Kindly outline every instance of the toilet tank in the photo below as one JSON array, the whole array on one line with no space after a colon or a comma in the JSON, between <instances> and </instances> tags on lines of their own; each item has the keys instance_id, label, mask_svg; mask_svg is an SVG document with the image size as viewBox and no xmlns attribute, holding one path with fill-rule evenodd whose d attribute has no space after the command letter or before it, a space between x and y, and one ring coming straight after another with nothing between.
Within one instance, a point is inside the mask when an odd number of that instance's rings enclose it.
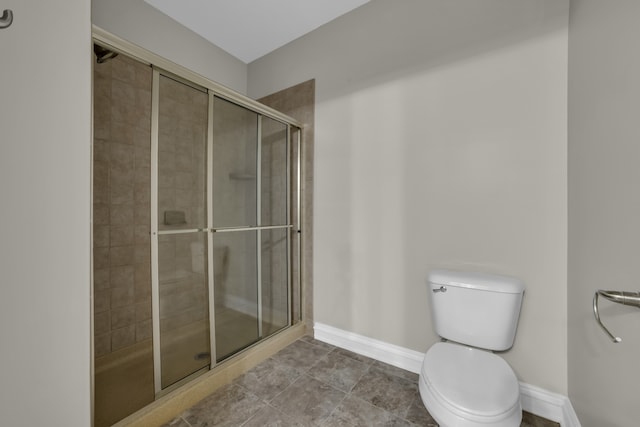
<instances>
[{"instance_id":1,"label":"toilet tank","mask_svg":"<svg viewBox=\"0 0 640 427\"><path fill-rule=\"evenodd\" d=\"M448 270L434 270L428 275L432 318L435 331L442 338L475 347L498 351L507 350L513 345L524 291L524 284L517 278L479 273L460 272Z\"/></svg>"}]
</instances>

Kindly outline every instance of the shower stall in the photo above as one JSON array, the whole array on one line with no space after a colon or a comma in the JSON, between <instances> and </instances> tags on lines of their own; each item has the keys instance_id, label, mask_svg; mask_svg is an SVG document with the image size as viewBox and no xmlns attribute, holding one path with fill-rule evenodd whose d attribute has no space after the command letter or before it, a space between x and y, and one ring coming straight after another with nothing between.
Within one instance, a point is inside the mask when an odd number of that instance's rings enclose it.
<instances>
[{"instance_id":1,"label":"shower stall","mask_svg":"<svg viewBox=\"0 0 640 427\"><path fill-rule=\"evenodd\" d=\"M110 46L96 43L94 73L94 159L93 163L94 281L95 426L111 425L239 352L300 321L300 161L301 127L295 120L205 80L195 81L116 51Z\"/></svg>"}]
</instances>

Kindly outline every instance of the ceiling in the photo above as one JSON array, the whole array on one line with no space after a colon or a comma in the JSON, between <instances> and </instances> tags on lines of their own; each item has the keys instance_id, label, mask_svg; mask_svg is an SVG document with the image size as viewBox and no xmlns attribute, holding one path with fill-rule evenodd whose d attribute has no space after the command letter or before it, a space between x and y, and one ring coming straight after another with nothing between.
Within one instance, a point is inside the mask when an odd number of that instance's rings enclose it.
<instances>
[{"instance_id":1,"label":"ceiling","mask_svg":"<svg viewBox=\"0 0 640 427\"><path fill-rule=\"evenodd\" d=\"M368 0L182 0L146 0L144 1L242 61L248 63L288 43L354 9L368 2Z\"/></svg>"}]
</instances>

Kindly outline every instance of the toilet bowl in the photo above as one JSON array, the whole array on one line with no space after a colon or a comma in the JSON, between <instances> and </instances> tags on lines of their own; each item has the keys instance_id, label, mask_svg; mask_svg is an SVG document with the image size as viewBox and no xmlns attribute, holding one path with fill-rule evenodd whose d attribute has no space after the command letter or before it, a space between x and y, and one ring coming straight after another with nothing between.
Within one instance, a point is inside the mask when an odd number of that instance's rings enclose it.
<instances>
[{"instance_id":1,"label":"toilet bowl","mask_svg":"<svg viewBox=\"0 0 640 427\"><path fill-rule=\"evenodd\" d=\"M436 270L429 275L432 317L435 331L444 339L450 341L436 343L426 353L420 373L419 391L426 408L441 427L519 427L522 416L518 379L506 361L492 351L505 351L513 345L524 287L521 281L508 277L483 274Z\"/></svg>"},{"instance_id":2,"label":"toilet bowl","mask_svg":"<svg viewBox=\"0 0 640 427\"><path fill-rule=\"evenodd\" d=\"M429 402L428 410L442 427L508 427L519 426L521 421L521 408L519 396L519 385L516 377L509 365L501 357L486 351L448 342L436 344L429 349L423 363L419 383L420 394L425 402Z\"/></svg>"}]
</instances>

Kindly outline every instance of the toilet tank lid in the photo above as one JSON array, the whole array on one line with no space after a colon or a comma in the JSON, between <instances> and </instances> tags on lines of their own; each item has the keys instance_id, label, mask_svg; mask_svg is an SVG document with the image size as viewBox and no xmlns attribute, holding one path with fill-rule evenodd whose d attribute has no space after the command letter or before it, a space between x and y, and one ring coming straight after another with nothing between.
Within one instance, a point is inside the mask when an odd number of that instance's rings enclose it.
<instances>
[{"instance_id":1,"label":"toilet tank lid","mask_svg":"<svg viewBox=\"0 0 640 427\"><path fill-rule=\"evenodd\" d=\"M433 284L448 286L454 286L470 288L495 292L510 293L522 293L524 290L524 284L520 279L508 276L497 275L477 272L465 272L441 269L431 270L428 276L428 281Z\"/></svg>"}]
</instances>

